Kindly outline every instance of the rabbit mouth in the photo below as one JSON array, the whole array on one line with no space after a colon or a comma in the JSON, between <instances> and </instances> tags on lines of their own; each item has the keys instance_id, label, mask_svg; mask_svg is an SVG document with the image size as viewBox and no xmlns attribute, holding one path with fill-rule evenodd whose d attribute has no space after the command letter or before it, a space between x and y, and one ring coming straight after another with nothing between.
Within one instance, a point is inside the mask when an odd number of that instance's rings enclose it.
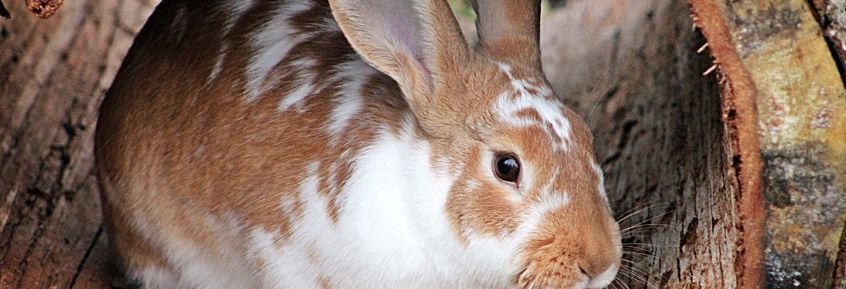
<instances>
[{"instance_id":1,"label":"rabbit mouth","mask_svg":"<svg viewBox=\"0 0 846 289\"><path fill-rule=\"evenodd\" d=\"M545 268L537 268L536 264L531 264L518 272L514 279L514 283L521 289L561 288L574 289L586 289L590 279L584 274L580 272L578 268L548 266Z\"/></svg>"},{"instance_id":2,"label":"rabbit mouth","mask_svg":"<svg viewBox=\"0 0 846 289\"><path fill-rule=\"evenodd\" d=\"M557 260L551 260L543 267L539 267L536 262L531 263L519 271L514 277L513 282L521 289L534 289L555 288L578 289L591 289L604 288L612 283L616 278L618 267L617 265L612 265L600 274L592 276L578 265L569 265Z\"/></svg>"},{"instance_id":3,"label":"rabbit mouth","mask_svg":"<svg viewBox=\"0 0 846 289\"><path fill-rule=\"evenodd\" d=\"M568 289L590 289L603 288L611 284L616 277L620 264L617 254L590 254L584 250L585 245L579 244L572 246L566 246L561 239L553 237L536 239L534 245L538 247L524 249L523 267L512 277L512 283L521 289L561 288Z\"/></svg>"}]
</instances>

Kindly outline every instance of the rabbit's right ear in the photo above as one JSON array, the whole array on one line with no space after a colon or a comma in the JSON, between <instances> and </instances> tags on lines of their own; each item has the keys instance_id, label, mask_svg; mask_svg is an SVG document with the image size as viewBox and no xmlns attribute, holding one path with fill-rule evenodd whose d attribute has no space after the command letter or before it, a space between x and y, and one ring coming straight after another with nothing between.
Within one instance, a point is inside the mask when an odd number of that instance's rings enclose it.
<instances>
[{"instance_id":1,"label":"rabbit's right ear","mask_svg":"<svg viewBox=\"0 0 846 289\"><path fill-rule=\"evenodd\" d=\"M498 57L520 62L540 69L541 65L540 60L539 33L541 0L471 0L471 4L477 15L476 25L481 47L485 51Z\"/></svg>"},{"instance_id":2,"label":"rabbit's right ear","mask_svg":"<svg viewBox=\"0 0 846 289\"><path fill-rule=\"evenodd\" d=\"M329 0L333 15L347 39L356 52L377 69L393 78L399 85L414 110L431 100L433 88L460 68L469 50L454 16L445 0Z\"/></svg>"}]
</instances>

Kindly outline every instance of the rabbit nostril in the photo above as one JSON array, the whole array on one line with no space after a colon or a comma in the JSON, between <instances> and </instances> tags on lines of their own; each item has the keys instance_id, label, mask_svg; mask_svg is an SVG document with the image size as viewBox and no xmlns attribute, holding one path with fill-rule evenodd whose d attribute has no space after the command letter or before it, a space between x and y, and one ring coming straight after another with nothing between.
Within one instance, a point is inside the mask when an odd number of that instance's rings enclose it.
<instances>
[{"instance_id":1,"label":"rabbit nostril","mask_svg":"<svg viewBox=\"0 0 846 289\"><path fill-rule=\"evenodd\" d=\"M588 275L587 269L586 271L583 266L579 265L579 270L580 268L581 273L589 277L591 277L589 273Z\"/></svg>"}]
</instances>

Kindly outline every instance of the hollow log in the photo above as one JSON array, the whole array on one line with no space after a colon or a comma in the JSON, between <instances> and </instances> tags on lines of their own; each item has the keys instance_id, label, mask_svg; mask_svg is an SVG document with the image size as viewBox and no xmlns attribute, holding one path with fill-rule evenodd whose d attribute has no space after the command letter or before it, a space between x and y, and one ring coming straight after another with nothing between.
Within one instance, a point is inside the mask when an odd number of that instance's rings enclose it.
<instances>
[{"instance_id":1,"label":"hollow log","mask_svg":"<svg viewBox=\"0 0 846 289\"><path fill-rule=\"evenodd\" d=\"M607 192L624 229L625 259L617 288L846 288L846 259L843 229L846 213L846 100L843 68L846 61L846 4L843 0L770 0L748 1L712 0L561 0L542 16L543 67L560 98L587 118L594 131L597 156L606 174ZM47 21L29 16L23 0L3 2L14 18L0 20L0 288L121 288L125 285L102 227L97 186L92 169L92 136L99 104L134 36L158 1L154 0L69 0Z\"/></svg>"}]
</instances>

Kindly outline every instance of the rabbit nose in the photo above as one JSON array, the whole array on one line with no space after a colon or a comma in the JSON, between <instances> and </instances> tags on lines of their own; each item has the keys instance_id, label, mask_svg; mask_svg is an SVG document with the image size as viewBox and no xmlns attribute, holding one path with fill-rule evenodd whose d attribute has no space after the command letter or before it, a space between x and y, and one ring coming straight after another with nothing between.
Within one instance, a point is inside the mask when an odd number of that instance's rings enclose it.
<instances>
[{"instance_id":1,"label":"rabbit nose","mask_svg":"<svg viewBox=\"0 0 846 289\"><path fill-rule=\"evenodd\" d=\"M606 266L598 266L598 262L582 261L578 264L579 270L580 268L581 273L592 279L593 278L600 274L604 270ZM597 269L601 267L603 268L601 269Z\"/></svg>"},{"instance_id":2,"label":"rabbit nose","mask_svg":"<svg viewBox=\"0 0 846 289\"><path fill-rule=\"evenodd\" d=\"M588 273L588 272L585 268L584 262L581 262L579 265L580 272L585 275L589 277L589 278L592 277L590 273Z\"/></svg>"},{"instance_id":3,"label":"rabbit nose","mask_svg":"<svg viewBox=\"0 0 846 289\"><path fill-rule=\"evenodd\" d=\"M587 242L583 243L581 260L578 263L579 267L584 274L590 277L596 277L618 262L617 256L614 243L611 237L604 232L600 232L594 233L592 232L588 235L593 235Z\"/></svg>"},{"instance_id":4,"label":"rabbit nose","mask_svg":"<svg viewBox=\"0 0 846 289\"><path fill-rule=\"evenodd\" d=\"M612 237L603 238L595 235L590 241L584 243L581 259L577 264L582 274L588 277L588 284L587 288L602 288L609 285L616 276L617 270L619 266L619 259L614 248ZM607 234L598 234L604 237Z\"/></svg>"}]
</instances>

